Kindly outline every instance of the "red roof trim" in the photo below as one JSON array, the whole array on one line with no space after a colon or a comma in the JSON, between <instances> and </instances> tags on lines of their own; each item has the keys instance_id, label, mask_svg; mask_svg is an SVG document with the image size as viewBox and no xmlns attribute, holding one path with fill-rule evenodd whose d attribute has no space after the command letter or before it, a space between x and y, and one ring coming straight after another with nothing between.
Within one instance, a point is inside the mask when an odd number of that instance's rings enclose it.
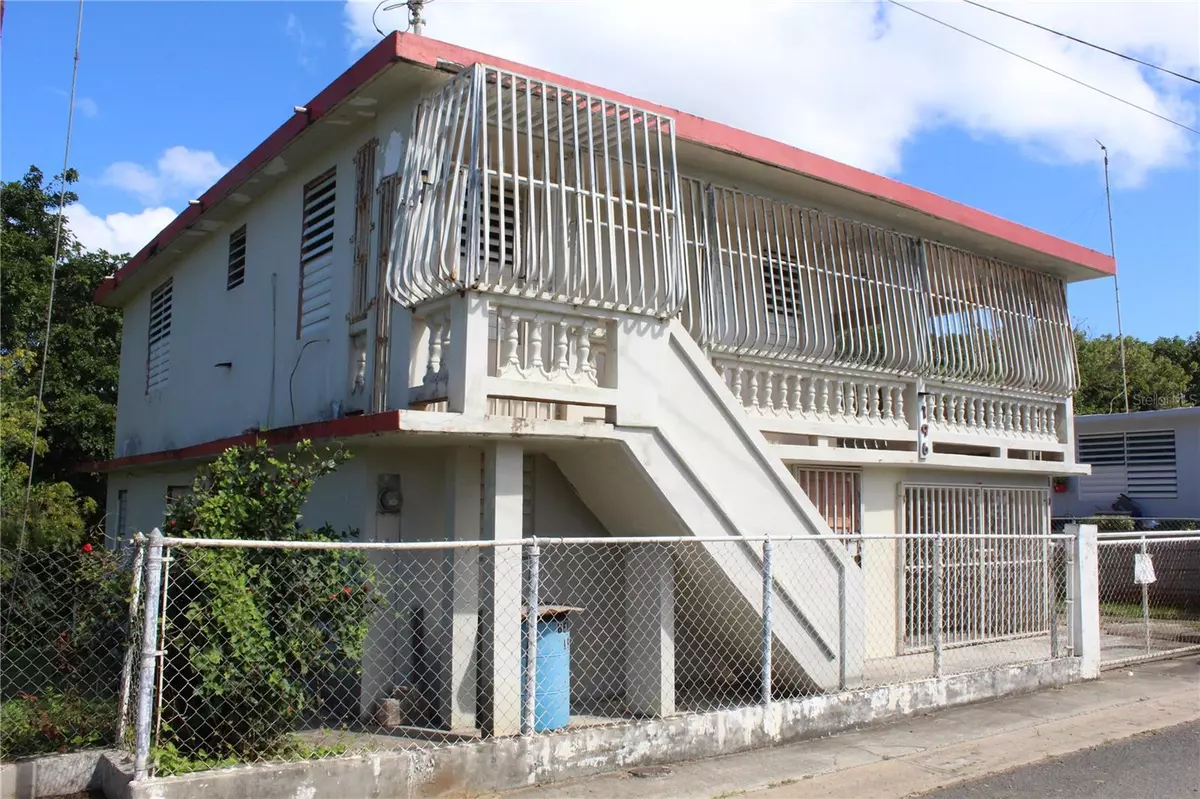
<instances>
[{"instance_id":1,"label":"red roof trim","mask_svg":"<svg viewBox=\"0 0 1200 799\"><path fill-rule=\"evenodd\" d=\"M373 414L345 417L333 420L297 425L266 431L247 433L180 448L81 464L77 470L81 472L100 473L191 460L212 458L229 448L263 441L270 445L280 445L294 443L307 439L312 440L340 439L394 432L401 430L400 411L388 411Z\"/></svg>"},{"instance_id":2,"label":"red roof trim","mask_svg":"<svg viewBox=\"0 0 1200 799\"><path fill-rule=\"evenodd\" d=\"M1113 257L928 192L746 131L549 72L421 36L394 33L386 37L310 102L306 117L296 113L202 196L200 206L190 206L95 291L95 299L100 302L120 283L200 218L205 209L226 196L251 174L274 158L302 131L394 61L401 60L435 68L442 62L464 65L485 63L582 91L599 94L675 118L677 138L770 164L915 210L1018 245L1110 275L1117 271Z\"/></svg>"}]
</instances>

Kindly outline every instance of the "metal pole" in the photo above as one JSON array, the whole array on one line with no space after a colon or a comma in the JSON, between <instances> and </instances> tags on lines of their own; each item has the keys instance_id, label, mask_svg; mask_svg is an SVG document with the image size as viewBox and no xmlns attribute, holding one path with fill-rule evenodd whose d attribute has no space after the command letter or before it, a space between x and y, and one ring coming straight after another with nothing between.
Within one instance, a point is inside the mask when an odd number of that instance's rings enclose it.
<instances>
[{"instance_id":1,"label":"metal pole","mask_svg":"<svg viewBox=\"0 0 1200 799\"><path fill-rule=\"evenodd\" d=\"M762 581L762 610L761 655L762 674L761 679L761 702L768 705L772 700L772 609L773 587L773 545L769 537L763 542Z\"/></svg>"},{"instance_id":2,"label":"metal pole","mask_svg":"<svg viewBox=\"0 0 1200 799\"><path fill-rule=\"evenodd\" d=\"M1114 286L1114 294L1118 332L1119 352L1122 381L1122 390L1124 401L1124 410L1126 414L1130 413L1129 395L1127 379L1125 345L1124 341L1119 293L1119 282L1115 269L1113 276ZM1103 159L1107 208L1110 237L1110 254L1115 263L1116 259L1115 250L1115 239L1110 190L1107 149L1101 142L1097 141L1103 153Z\"/></svg>"},{"instance_id":3,"label":"metal pole","mask_svg":"<svg viewBox=\"0 0 1200 799\"><path fill-rule=\"evenodd\" d=\"M536 537L533 537L528 553L528 573L526 595L527 610L525 624L526 651L524 677L524 689L521 731L523 735L531 735L535 732L536 712L536 676L537 644L539 613L540 548Z\"/></svg>"},{"instance_id":4,"label":"metal pole","mask_svg":"<svg viewBox=\"0 0 1200 799\"><path fill-rule=\"evenodd\" d=\"M1150 655L1151 649L1151 636L1148 597L1149 584L1143 580L1141 587L1141 596L1143 627L1144 627L1145 649L1146 653ZM1143 535L1140 547L1142 559L1146 560L1148 556L1147 542L1147 538Z\"/></svg>"},{"instance_id":5,"label":"metal pole","mask_svg":"<svg viewBox=\"0 0 1200 799\"><path fill-rule=\"evenodd\" d=\"M171 563L172 563L171 548L166 545L163 552L163 563L160 596L161 609L159 619L159 636L156 701L154 712L155 722L154 734L156 739L160 733L162 720L161 711L165 670L166 638L166 622Z\"/></svg>"},{"instance_id":6,"label":"metal pole","mask_svg":"<svg viewBox=\"0 0 1200 799\"><path fill-rule=\"evenodd\" d=\"M147 779L150 752L156 678L156 667L158 659L158 618L163 565L163 537L159 529L155 528L150 535L148 555L146 559L146 597L143 630L143 640L135 733L135 750L134 781Z\"/></svg>"},{"instance_id":7,"label":"metal pole","mask_svg":"<svg viewBox=\"0 0 1200 799\"><path fill-rule=\"evenodd\" d=\"M1046 596L1050 637L1051 658L1057 659L1061 657L1061 645L1059 635L1059 630L1057 606L1057 586L1054 567L1054 559L1057 545L1055 541L1045 540L1047 580Z\"/></svg>"},{"instance_id":8,"label":"metal pole","mask_svg":"<svg viewBox=\"0 0 1200 799\"><path fill-rule=\"evenodd\" d=\"M134 543L137 548L132 567L132 584L131 597L126 635L127 644L123 663L116 729L116 739L119 745L126 745L126 724L132 681L134 658L134 633L137 625L145 557L145 536L139 533L134 538Z\"/></svg>"},{"instance_id":9,"label":"metal pole","mask_svg":"<svg viewBox=\"0 0 1200 799\"><path fill-rule=\"evenodd\" d=\"M841 564L838 575L838 609L839 631L839 689L845 690L847 686L847 603L846 577L847 565Z\"/></svg>"},{"instance_id":10,"label":"metal pole","mask_svg":"<svg viewBox=\"0 0 1200 799\"><path fill-rule=\"evenodd\" d=\"M1080 526L1076 524L1067 525L1068 530L1074 529L1076 539L1067 543L1065 551L1065 561L1066 579L1065 616L1067 623L1067 655L1074 658L1077 653L1076 625L1075 618L1079 587L1078 577L1075 567L1075 554L1079 547L1078 539Z\"/></svg>"},{"instance_id":11,"label":"metal pole","mask_svg":"<svg viewBox=\"0 0 1200 799\"><path fill-rule=\"evenodd\" d=\"M935 676L939 678L943 677L943 639L942 628L943 624L942 569L942 540L941 533L937 532L933 542L933 561L932 602L934 645L934 658Z\"/></svg>"}]
</instances>

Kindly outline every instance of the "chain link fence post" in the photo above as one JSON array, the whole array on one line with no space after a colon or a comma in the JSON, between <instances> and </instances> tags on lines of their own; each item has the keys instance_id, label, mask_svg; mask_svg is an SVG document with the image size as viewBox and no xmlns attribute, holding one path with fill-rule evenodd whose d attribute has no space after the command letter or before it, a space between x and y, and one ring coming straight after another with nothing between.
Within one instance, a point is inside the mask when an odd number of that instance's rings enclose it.
<instances>
[{"instance_id":1,"label":"chain link fence post","mask_svg":"<svg viewBox=\"0 0 1200 799\"><path fill-rule=\"evenodd\" d=\"M1059 632L1058 613L1058 585L1055 564L1058 548L1058 541L1047 539L1045 543L1045 559L1047 575L1046 586L1047 615L1050 638L1050 651L1052 660L1062 657Z\"/></svg>"},{"instance_id":2,"label":"chain link fence post","mask_svg":"<svg viewBox=\"0 0 1200 799\"><path fill-rule=\"evenodd\" d=\"M762 618L761 641L761 700L764 705L772 702L772 611L773 589L773 546L769 537L763 542L762 573Z\"/></svg>"},{"instance_id":3,"label":"chain link fence post","mask_svg":"<svg viewBox=\"0 0 1200 799\"><path fill-rule=\"evenodd\" d=\"M932 614L934 665L935 677L939 678L943 677L943 625L942 546L942 536L940 531L934 534L933 548L932 603Z\"/></svg>"},{"instance_id":4,"label":"chain link fence post","mask_svg":"<svg viewBox=\"0 0 1200 799\"><path fill-rule=\"evenodd\" d=\"M137 640L135 633L138 620L146 550L146 537L139 532L133 539L133 543L136 548L131 571L132 581L128 622L126 630L127 645L123 660L115 736L117 744L124 747L127 743L127 726L129 701L132 687L133 670Z\"/></svg>"},{"instance_id":5,"label":"chain link fence post","mask_svg":"<svg viewBox=\"0 0 1200 799\"><path fill-rule=\"evenodd\" d=\"M155 705L156 669L158 662L158 643L160 599L163 568L163 537L159 529L155 528L150 534L146 559L146 594L135 734L135 750L134 781L141 781L148 777L152 725Z\"/></svg>"},{"instance_id":6,"label":"chain link fence post","mask_svg":"<svg viewBox=\"0 0 1200 799\"><path fill-rule=\"evenodd\" d=\"M1147 655L1151 654L1151 633L1149 607L1149 584L1145 579L1141 579L1141 607L1144 635L1145 651ZM1140 544L1141 560L1145 563L1149 562L1147 542L1147 537L1142 534Z\"/></svg>"},{"instance_id":7,"label":"chain link fence post","mask_svg":"<svg viewBox=\"0 0 1200 799\"><path fill-rule=\"evenodd\" d=\"M540 549L537 538L533 537L528 550L528 571L526 591L525 650L524 689L521 730L522 735L532 735L536 728L536 692L539 613Z\"/></svg>"}]
</instances>

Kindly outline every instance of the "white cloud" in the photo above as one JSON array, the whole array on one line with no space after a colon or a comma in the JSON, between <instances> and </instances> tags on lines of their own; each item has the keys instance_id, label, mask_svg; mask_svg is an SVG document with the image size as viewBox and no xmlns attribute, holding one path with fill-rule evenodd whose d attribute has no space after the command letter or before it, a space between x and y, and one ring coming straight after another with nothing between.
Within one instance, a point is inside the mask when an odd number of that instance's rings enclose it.
<instances>
[{"instance_id":1,"label":"white cloud","mask_svg":"<svg viewBox=\"0 0 1200 799\"><path fill-rule=\"evenodd\" d=\"M307 69L311 68L310 47L310 42L302 23L294 13L288 13L284 30L286 36L293 41L296 47L298 61L301 67Z\"/></svg>"},{"instance_id":2,"label":"white cloud","mask_svg":"<svg viewBox=\"0 0 1200 799\"><path fill-rule=\"evenodd\" d=\"M904 145L926 130L949 126L1016 144L1034 158L1051 163L1095 163L1098 138L1108 144L1116 181L1138 184L1150 170L1176 167L1193 157L1195 136L892 5L876 3L747 3L732 7L716 0L576 0L572 2L443 2L426 5L427 35L615 89L760 133L870 170L889 173L899 172ZM1184 81L1148 72L1131 63L960 3L921 3L918 9L1166 116L1197 126L1197 92ZM1003 4L1005 11L1189 74L1200 74L1200 4L1170 2L1022 3ZM370 20L375 1L348 0L344 12L351 49L357 52L379 40ZM405 27L404 7L376 17L384 31Z\"/></svg>"},{"instance_id":3,"label":"white cloud","mask_svg":"<svg viewBox=\"0 0 1200 799\"><path fill-rule=\"evenodd\" d=\"M97 116L99 112L98 105L94 99L87 97L80 97L75 102L75 109L83 116L89 118L93 118Z\"/></svg>"},{"instance_id":4,"label":"white cloud","mask_svg":"<svg viewBox=\"0 0 1200 799\"><path fill-rule=\"evenodd\" d=\"M79 202L67 207L67 220L71 231L83 246L90 250L103 249L115 254L137 252L178 215L173 209L166 207L152 207L135 214L125 213L116 213L103 216L96 215Z\"/></svg>"},{"instance_id":5,"label":"white cloud","mask_svg":"<svg viewBox=\"0 0 1200 799\"><path fill-rule=\"evenodd\" d=\"M188 199L208 188L228 170L211 151L193 150L183 146L173 146L164 151L152 168L133 162L117 162L110 165L101 176L101 183L119 188L135 195L146 204L156 204L168 199Z\"/></svg>"}]
</instances>

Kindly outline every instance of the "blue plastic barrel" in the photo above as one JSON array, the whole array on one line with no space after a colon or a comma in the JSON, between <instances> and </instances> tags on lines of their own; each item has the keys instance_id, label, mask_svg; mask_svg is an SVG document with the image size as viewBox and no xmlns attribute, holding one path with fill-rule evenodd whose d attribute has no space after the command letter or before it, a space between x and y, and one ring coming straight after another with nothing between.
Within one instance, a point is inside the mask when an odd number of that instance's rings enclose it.
<instances>
[{"instance_id":1,"label":"blue plastic barrel","mask_svg":"<svg viewBox=\"0 0 1200 799\"><path fill-rule=\"evenodd\" d=\"M539 732L566 728L569 724L570 710L570 627L567 613L539 614L537 629L536 673L534 702L535 722L534 729ZM523 635L522 640L522 674L525 673L528 646ZM525 702L525 690L522 682L522 707Z\"/></svg>"}]
</instances>

